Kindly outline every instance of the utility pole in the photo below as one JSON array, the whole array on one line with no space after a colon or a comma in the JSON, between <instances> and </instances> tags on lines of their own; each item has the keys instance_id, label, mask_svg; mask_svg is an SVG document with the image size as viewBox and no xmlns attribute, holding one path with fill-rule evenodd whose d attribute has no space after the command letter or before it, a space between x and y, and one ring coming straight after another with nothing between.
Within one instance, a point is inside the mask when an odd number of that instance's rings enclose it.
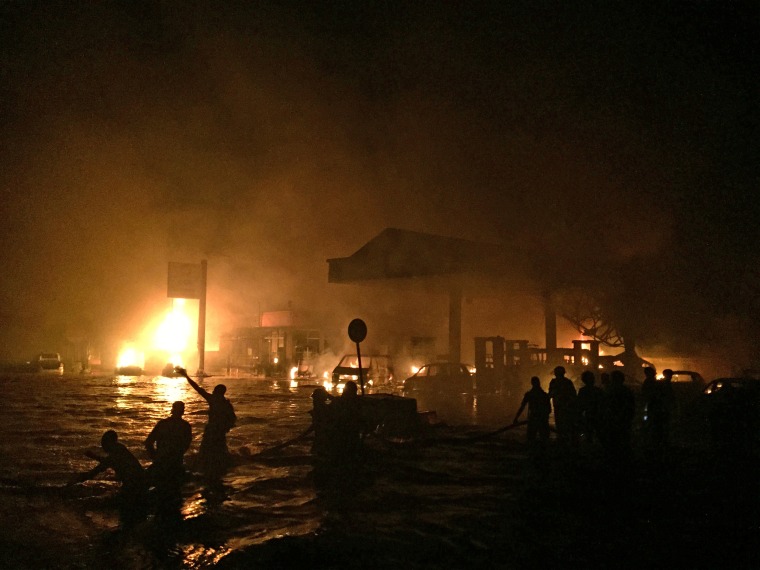
<instances>
[{"instance_id":1,"label":"utility pole","mask_svg":"<svg viewBox=\"0 0 760 570\"><path fill-rule=\"evenodd\" d=\"M205 376L205 332L206 310L207 269L207 260L201 260L201 278L199 296L198 338L199 367L196 376L201 377Z\"/></svg>"}]
</instances>

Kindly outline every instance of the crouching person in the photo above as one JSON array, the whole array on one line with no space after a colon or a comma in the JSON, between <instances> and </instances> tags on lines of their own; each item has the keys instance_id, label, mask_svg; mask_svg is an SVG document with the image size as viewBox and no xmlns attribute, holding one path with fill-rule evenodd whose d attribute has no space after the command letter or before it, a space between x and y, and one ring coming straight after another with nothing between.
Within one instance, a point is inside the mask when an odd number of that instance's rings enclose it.
<instances>
[{"instance_id":1,"label":"crouching person","mask_svg":"<svg viewBox=\"0 0 760 570\"><path fill-rule=\"evenodd\" d=\"M113 430L108 430L102 435L101 444L105 457L92 452L86 452L87 456L98 461L97 465L89 471L78 476L74 482L79 482L94 478L98 474L109 469L113 470L117 479L122 484L116 498L122 528L129 528L145 519L148 510L147 505L147 479L145 471L138 460L124 445L119 442L117 433Z\"/></svg>"}]
</instances>

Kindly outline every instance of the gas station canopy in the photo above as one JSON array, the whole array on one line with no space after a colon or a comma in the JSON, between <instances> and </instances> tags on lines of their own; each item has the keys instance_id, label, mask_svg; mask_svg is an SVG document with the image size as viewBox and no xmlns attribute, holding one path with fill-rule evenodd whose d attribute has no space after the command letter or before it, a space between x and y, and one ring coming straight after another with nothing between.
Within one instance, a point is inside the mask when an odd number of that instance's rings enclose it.
<instances>
[{"instance_id":1,"label":"gas station canopy","mask_svg":"<svg viewBox=\"0 0 760 570\"><path fill-rule=\"evenodd\" d=\"M349 257L328 259L329 268L328 283L352 283L375 280L396 279L409 279L438 276L451 278L457 275L476 277L505 277L513 272L516 264L506 256L505 247L499 244L484 243L393 228L388 227ZM466 288L467 279L455 281Z\"/></svg>"},{"instance_id":2,"label":"gas station canopy","mask_svg":"<svg viewBox=\"0 0 760 570\"><path fill-rule=\"evenodd\" d=\"M449 296L449 360L459 363L461 351L461 308L463 295L476 296L519 291L537 294L536 287L529 281L526 260L504 246L393 228L386 228L349 257L328 259L328 283L364 283L391 280L424 280L427 286L447 292Z\"/></svg>"}]
</instances>

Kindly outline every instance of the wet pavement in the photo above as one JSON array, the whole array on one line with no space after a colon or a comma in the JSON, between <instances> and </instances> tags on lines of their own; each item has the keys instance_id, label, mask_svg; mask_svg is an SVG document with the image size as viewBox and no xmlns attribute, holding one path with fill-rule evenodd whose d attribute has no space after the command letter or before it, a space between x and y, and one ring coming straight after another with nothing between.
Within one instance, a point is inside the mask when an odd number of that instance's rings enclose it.
<instances>
[{"instance_id":1,"label":"wet pavement","mask_svg":"<svg viewBox=\"0 0 760 570\"><path fill-rule=\"evenodd\" d=\"M305 439L272 454L257 454L304 431L309 424L310 387L291 388L288 381L207 378L206 389L223 380L240 419L228 438L238 462L225 478L226 496L210 493L196 477L184 486L183 520L169 529L151 518L132 532L120 532L112 500L116 486L108 477L64 489L72 474L94 466L83 451L97 448L102 432L112 428L145 465L149 463L141 444L157 420L168 415L171 402L183 399L194 434L190 457L197 449L205 420L206 403L182 380L157 377L46 377L21 375L0 377L4 397L0 425L0 566L11 568L293 568L492 568L649 566L758 567L759 511L756 456L719 457L707 445L676 445L661 463L638 457L624 470L611 470L593 445L569 452L552 444L542 462L529 457L516 430L489 437L478 437L509 422L515 413L512 400L466 396L439 401L420 399L420 409L436 409L437 426L429 428L424 444L372 441L363 462L350 469L314 469Z\"/></svg>"}]
</instances>

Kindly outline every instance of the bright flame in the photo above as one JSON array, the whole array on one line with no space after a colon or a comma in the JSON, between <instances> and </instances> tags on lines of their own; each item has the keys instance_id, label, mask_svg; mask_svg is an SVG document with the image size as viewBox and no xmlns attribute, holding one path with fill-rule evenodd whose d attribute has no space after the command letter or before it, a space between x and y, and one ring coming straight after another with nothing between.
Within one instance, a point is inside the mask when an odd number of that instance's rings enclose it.
<instances>
[{"instance_id":1,"label":"bright flame","mask_svg":"<svg viewBox=\"0 0 760 570\"><path fill-rule=\"evenodd\" d=\"M168 358L167 362L172 364L174 367L179 366L184 367L184 365L182 357L180 354L173 354Z\"/></svg>"},{"instance_id":2,"label":"bright flame","mask_svg":"<svg viewBox=\"0 0 760 570\"><path fill-rule=\"evenodd\" d=\"M155 334L155 343L156 347L170 354L169 361L176 365L182 365L182 360L181 354L187 350L190 342L192 328L190 319L184 312L185 299L174 299L173 307L166 315L163 321L159 326Z\"/></svg>"},{"instance_id":3,"label":"bright flame","mask_svg":"<svg viewBox=\"0 0 760 570\"><path fill-rule=\"evenodd\" d=\"M290 379L293 380L296 378L296 375L298 371L298 367L296 366L295 366L290 369Z\"/></svg>"},{"instance_id":4,"label":"bright flame","mask_svg":"<svg viewBox=\"0 0 760 570\"><path fill-rule=\"evenodd\" d=\"M416 366L412 366L411 369L412 375L417 374L418 371L419 373L420 368Z\"/></svg>"},{"instance_id":5,"label":"bright flame","mask_svg":"<svg viewBox=\"0 0 760 570\"><path fill-rule=\"evenodd\" d=\"M291 378L290 384L290 388L296 388L298 387L298 383L296 380L292 379Z\"/></svg>"},{"instance_id":6,"label":"bright flame","mask_svg":"<svg viewBox=\"0 0 760 570\"><path fill-rule=\"evenodd\" d=\"M587 357L583 356L582 358L581 356L581 361L583 365L588 365L589 363L589 359Z\"/></svg>"},{"instance_id":7,"label":"bright flame","mask_svg":"<svg viewBox=\"0 0 760 570\"><path fill-rule=\"evenodd\" d=\"M144 367L144 355L131 345L127 344L123 348L118 357L117 362L117 367L135 366Z\"/></svg>"}]
</instances>

